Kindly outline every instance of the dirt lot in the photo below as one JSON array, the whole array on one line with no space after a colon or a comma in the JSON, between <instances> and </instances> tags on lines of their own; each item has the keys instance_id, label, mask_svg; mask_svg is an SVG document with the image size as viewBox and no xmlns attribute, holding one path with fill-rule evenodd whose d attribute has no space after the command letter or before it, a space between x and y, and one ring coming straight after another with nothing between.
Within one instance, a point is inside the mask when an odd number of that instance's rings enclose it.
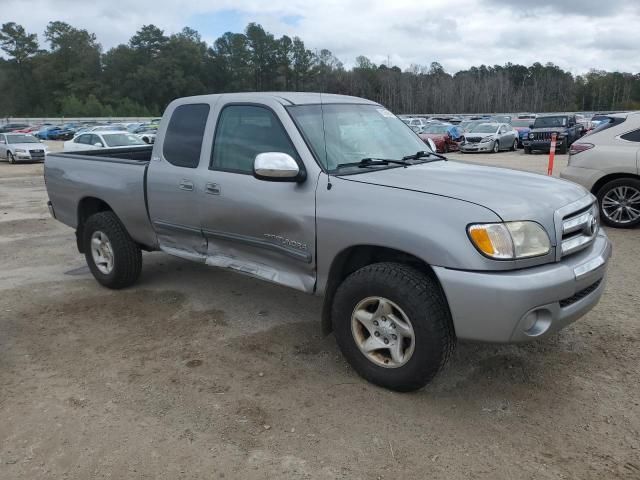
<instances>
[{"instance_id":1,"label":"dirt lot","mask_svg":"<svg viewBox=\"0 0 640 480\"><path fill-rule=\"evenodd\" d=\"M414 394L396 394L364 383L344 362L332 336L322 337L319 330L321 300L275 286L156 253L145 255L142 279L136 287L116 293L97 286L75 248L73 231L48 217L41 165L0 165L0 479L98 478L347 478L352 479L457 478L640 478L640 378L638 273L640 269L640 231L608 231L615 246L607 291L598 307L573 326L546 340L522 346L459 344L452 362L433 384ZM453 157L540 172L546 171L546 156L517 153Z\"/></svg>"}]
</instances>

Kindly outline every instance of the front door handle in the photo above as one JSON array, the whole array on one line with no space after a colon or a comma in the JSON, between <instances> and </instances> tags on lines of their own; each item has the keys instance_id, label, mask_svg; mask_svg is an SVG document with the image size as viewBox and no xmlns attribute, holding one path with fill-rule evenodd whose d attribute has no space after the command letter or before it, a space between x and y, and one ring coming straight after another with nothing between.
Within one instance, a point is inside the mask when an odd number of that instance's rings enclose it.
<instances>
[{"instance_id":1,"label":"front door handle","mask_svg":"<svg viewBox=\"0 0 640 480\"><path fill-rule=\"evenodd\" d=\"M194 190L194 186L192 182L188 180L184 179L182 180L181 180L179 184L179 188L186 191L192 191Z\"/></svg>"},{"instance_id":2,"label":"front door handle","mask_svg":"<svg viewBox=\"0 0 640 480\"><path fill-rule=\"evenodd\" d=\"M207 193L209 194L216 195L220 195L221 191L220 187L218 184L214 183L207 183L205 187Z\"/></svg>"}]
</instances>

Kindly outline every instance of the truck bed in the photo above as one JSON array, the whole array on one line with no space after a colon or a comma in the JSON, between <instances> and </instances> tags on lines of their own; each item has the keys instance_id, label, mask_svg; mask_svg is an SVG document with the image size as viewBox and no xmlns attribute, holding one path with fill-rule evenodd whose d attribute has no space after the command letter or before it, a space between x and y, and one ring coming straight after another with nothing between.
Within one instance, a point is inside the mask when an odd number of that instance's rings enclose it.
<instances>
[{"instance_id":1,"label":"truck bed","mask_svg":"<svg viewBox=\"0 0 640 480\"><path fill-rule=\"evenodd\" d=\"M44 167L44 174L46 186L55 218L77 230L80 206L95 199L105 203L114 211L134 240L149 248L156 248L156 236L149 219L146 202L146 176L153 146L128 148L118 148L62 153L54 153L47 155Z\"/></svg>"}]
</instances>

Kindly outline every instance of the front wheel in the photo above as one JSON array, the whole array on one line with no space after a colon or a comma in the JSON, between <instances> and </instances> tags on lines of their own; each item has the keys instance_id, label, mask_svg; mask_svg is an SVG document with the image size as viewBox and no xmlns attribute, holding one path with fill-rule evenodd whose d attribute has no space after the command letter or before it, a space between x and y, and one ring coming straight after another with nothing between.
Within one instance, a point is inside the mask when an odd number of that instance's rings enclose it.
<instances>
[{"instance_id":1,"label":"front wheel","mask_svg":"<svg viewBox=\"0 0 640 480\"><path fill-rule=\"evenodd\" d=\"M623 178L606 183L597 193L597 197L600 210L600 215L604 223L610 226L618 228L631 228L640 224L640 181L632 178Z\"/></svg>"},{"instance_id":2,"label":"front wheel","mask_svg":"<svg viewBox=\"0 0 640 480\"><path fill-rule=\"evenodd\" d=\"M430 277L406 265L395 263L378 263L364 267L347 277L337 290L333 303L332 320L337 342L344 356L358 374L374 384L397 391L410 391L418 389L430 382L446 363L455 345L455 334L446 301L437 283Z\"/></svg>"},{"instance_id":3,"label":"front wheel","mask_svg":"<svg viewBox=\"0 0 640 480\"><path fill-rule=\"evenodd\" d=\"M141 249L131 238L114 213L109 211L93 214L86 222L83 230L84 250L87 263L95 279L104 286L113 289L119 289L127 287L136 282L141 272L142 262Z\"/></svg>"},{"instance_id":4,"label":"front wheel","mask_svg":"<svg viewBox=\"0 0 640 480\"><path fill-rule=\"evenodd\" d=\"M15 159L12 153L13 152L8 152L8 160L9 164L15 164Z\"/></svg>"},{"instance_id":5,"label":"front wheel","mask_svg":"<svg viewBox=\"0 0 640 480\"><path fill-rule=\"evenodd\" d=\"M510 150L512 151L516 151L518 149L518 145L519 143L517 138L516 138Z\"/></svg>"},{"instance_id":6,"label":"front wheel","mask_svg":"<svg viewBox=\"0 0 640 480\"><path fill-rule=\"evenodd\" d=\"M492 151L494 153L498 153L500 148L499 143L497 140L495 142L494 140L494 145Z\"/></svg>"},{"instance_id":7,"label":"front wheel","mask_svg":"<svg viewBox=\"0 0 640 480\"><path fill-rule=\"evenodd\" d=\"M568 145L566 140L558 149L558 153L561 154L566 154L568 149Z\"/></svg>"},{"instance_id":8,"label":"front wheel","mask_svg":"<svg viewBox=\"0 0 640 480\"><path fill-rule=\"evenodd\" d=\"M531 154L532 151L530 147L526 147L525 145L524 149L524 153L527 154Z\"/></svg>"}]
</instances>

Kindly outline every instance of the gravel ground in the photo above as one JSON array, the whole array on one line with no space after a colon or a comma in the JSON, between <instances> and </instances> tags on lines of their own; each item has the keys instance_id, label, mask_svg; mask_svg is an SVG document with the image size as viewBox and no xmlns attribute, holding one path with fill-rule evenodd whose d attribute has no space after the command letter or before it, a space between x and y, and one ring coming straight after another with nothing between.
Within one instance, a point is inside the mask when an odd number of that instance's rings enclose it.
<instances>
[{"instance_id":1,"label":"gravel ground","mask_svg":"<svg viewBox=\"0 0 640 480\"><path fill-rule=\"evenodd\" d=\"M460 343L449 365L431 386L411 394L396 394L362 382L343 360L332 337L319 334L320 300L293 291L157 253L145 254L142 281L126 291L114 292L97 286L75 248L73 231L48 217L41 165L1 165L0 172L0 479L100 478L238 478L463 479L640 478L640 365L638 320L640 255L639 231L608 230L615 247L607 290L600 304L583 319L553 337L528 345L502 346ZM459 159L545 173L546 155L526 155L516 152L491 155L450 155Z\"/></svg>"}]
</instances>

